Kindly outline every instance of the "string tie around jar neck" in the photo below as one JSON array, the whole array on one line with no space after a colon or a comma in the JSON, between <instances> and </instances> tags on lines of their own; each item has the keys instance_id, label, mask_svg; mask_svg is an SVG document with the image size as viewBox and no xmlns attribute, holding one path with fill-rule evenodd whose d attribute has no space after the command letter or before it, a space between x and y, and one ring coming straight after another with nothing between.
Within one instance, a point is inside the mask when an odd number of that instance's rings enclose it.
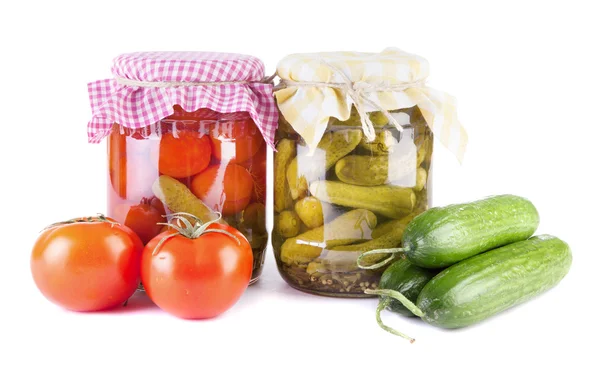
<instances>
[{"instance_id":1,"label":"string tie around jar neck","mask_svg":"<svg viewBox=\"0 0 600 376\"><path fill-rule=\"evenodd\" d=\"M362 81L353 82L342 70L325 60L320 61L343 79L344 82L330 82L294 81L281 79L281 83L274 89L277 90L286 87L324 87L338 89L344 91L351 99L360 117L363 132L369 141L373 141L376 137L374 126L366 110L366 104L383 113L391 124L402 133L403 128L391 114L391 113L380 105L369 98L369 93L378 92L384 92L403 91L411 88L422 87L425 83L425 79L423 79L395 84L385 83L378 83L374 84Z\"/></svg>"},{"instance_id":2,"label":"string tie around jar neck","mask_svg":"<svg viewBox=\"0 0 600 376\"><path fill-rule=\"evenodd\" d=\"M130 79L115 75L114 80L115 78L116 83L125 86L133 87L154 88L184 87L205 86L241 85L257 83L266 84L272 84L273 80L276 76L276 73L257 81L242 80L236 81L147 81Z\"/></svg>"}]
</instances>

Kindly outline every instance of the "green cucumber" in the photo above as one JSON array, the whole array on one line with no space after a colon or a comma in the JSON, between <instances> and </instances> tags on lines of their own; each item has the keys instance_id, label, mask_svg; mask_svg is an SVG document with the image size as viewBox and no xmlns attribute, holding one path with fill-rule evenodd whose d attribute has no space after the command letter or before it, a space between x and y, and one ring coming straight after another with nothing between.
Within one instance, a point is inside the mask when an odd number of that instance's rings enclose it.
<instances>
[{"instance_id":1,"label":"green cucumber","mask_svg":"<svg viewBox=\"0 0 600 376\"><path fill-rule=\"evenodd\" d=\"M405 259L400 259L391 264L384 272L381 277L378 287L380 289L388 289L397 291L401 293L412 302L416 303L418 297L421 291L424 287L436 274L434 271L416 266ZM416 316L412 312L399 302L384 296L380 300L381 309L386 308L392 311L400 314L404 316Z\"/></svg>"},{"instance_id":2,"label":"green cucumber","mask_svg":"<svg viewBox=\"0 0 600 376\"><path fill-rule=\"evenodd\" d=\"M403 235L402 248L395 248L384 250L375 250L363 253L362 257L370 254L387 253L393 254L387 259L374 265L366 266L360 264L361 258L357 262L362 269L376 269L393 259L394 253L403 252L412 263L418 266L428 268L443 268L488 250L518 241L524 240L532 236L539 224L539 215L534 205L527 199L512 195L499 195L472 202L433 208L422 213L414 218L408 225Z\"/></svg>"},{"instance_id":3,"label":"green cucumber","mask_svg":"<svg viewBox=\"0 0 600 376\"><path fill-rule=\"evenodd\" d=\"M569 271L572 260L572 256L569 246L564 241L549 235L539 235L527 240L511 244L472 258L447 269L426 285L417 300L417 305L424 313L424 320L434 325L447 328L457 328L471 325L509 308L524 302L555 286Z\"/></svg>"},{"instance_id":4,"label":"green cucumber","mask_svg":"<svg viewBox=\"0 0 600 376\"><path fill-rule=\"evenodd\" d=\"M381 291L379 303L376 310L376 319L379 325L384 329L389 332L408 339L412 343L414 339L385 325L381 318L381 312L385 309L398 313L404 316L414 316L416 315L402 303L402 298L408 299L411 304L416 303L419 295L424 287L436 274L434 271L416 266L404 258L398 260L393 263L385 270L381 276L377 291ZM400 298L394 299L388 295L397 293L400 293Z\"/></svg>"},{"instance_id":5,"label":"green cucumber","mask_svg":"<svg viewBox=\"0 0 600 376\"><path fill-rule=\"evenodd\" d=\"M388 290L366 290L365 293L387 296L398 299L413 313L432 325L445 328L459 328L477 323L498 313L529 300L557 285L569 271L572 261L572 255L568 244L554 236L546 235L539 235L526 240L507 245L468 259L450 267L437 275L427 283L418 296L416 305L411 303L403 294Z\"/></svg>"}]
</instances>

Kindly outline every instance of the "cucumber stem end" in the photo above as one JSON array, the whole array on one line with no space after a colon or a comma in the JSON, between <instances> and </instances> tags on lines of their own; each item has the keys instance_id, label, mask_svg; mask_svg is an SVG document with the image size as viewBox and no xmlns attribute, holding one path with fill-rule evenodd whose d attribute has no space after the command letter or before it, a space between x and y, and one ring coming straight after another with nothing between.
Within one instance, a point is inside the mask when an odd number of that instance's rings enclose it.
<instances>
[{"instance_id":1,"label":"cucumber stem end","mask_svg":"<svg viewBox=\"0 0 600 376\"><path fill-rule=\"evenodd\" d=\"M376 312L376 319L379 326L386 331L392 334L399 336L408 340L411 344L415 342L415 339L388 326L384 324L381 318L381 311L388 307L391 298L386 297L380 301L377 307Z\"/></svg>"},{"instance_id":2,"label":"cucumber stem end","mask_svg":"<svg viewBox=\"0 0 600 376\"><path fill-rule=\"evenodd\" d=\"M395 259L397 253L403 253L405 248L390 248L388 249L377 249L365 252L360 255L357 259L357 266L361 269L366 269L368 270L377 269L386 265ZM363 265L362 260L366 257L370 255L374 255L376 254L390 254L390 256L381 261L371 265Z\"/></svg>"},{"instance_id":3,"label":"cucumber stem end","mask_svg":"<svg viewBox=\"0 0 600 376\"><path fill-rule=\"evenodd\" d=\"M365 289L364 293L372 295L378 295L393 298L397 300L415 315L419 317L423 317L424 313L418 307L402 294L397 291L389 289Z\"/></svg>"}]
</instances>

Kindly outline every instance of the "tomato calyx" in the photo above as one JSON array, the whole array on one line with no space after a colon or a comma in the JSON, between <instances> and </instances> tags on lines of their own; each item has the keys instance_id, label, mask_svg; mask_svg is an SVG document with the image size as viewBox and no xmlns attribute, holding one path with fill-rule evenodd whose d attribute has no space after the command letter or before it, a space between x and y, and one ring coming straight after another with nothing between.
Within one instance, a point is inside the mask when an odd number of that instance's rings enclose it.
<instances>
[{"instance_id":1,"label":"tomato calyx","mask_svg":"<svg viewBox=\"0 0 600 376\"><path fill-rule=\"evenodd\" d=\"M170 221L166 223L158 223L161 225L165 225L177 231L165 236L161 239L154 249L152 253L153 256L159 252L162 245L170 238L181 235L189 239L196 239L207 233L220 233L228 236L236 241L239 246L241 244L239 239L233 234L225 230L212 228L207 228L211 225L219 222L222 216L220 212L217 212L218 217L210 221L204 222L196 216L185 212L179 212L164 216ZM170 219L176 219L178 224L171 223ZM195 223L193 224L188 218L192 219Z\"/></svg>"},{"instance_id":2,"label":"tomato calyx","mask_svg":"<svg viewBox=\"0 0 600 376\"><path fill-rule=\"evenodd\" d=\"M95 216L81 217L71 219L66 221L57 222L43 228L42 231L44 231L56 227L68 224L88 222L89 223L98 222L102 222L109 223L113 225L121 225L120 223L115 221L112 219L105 216L104 214L99 213Z\"/></svg>"}]
</instances>

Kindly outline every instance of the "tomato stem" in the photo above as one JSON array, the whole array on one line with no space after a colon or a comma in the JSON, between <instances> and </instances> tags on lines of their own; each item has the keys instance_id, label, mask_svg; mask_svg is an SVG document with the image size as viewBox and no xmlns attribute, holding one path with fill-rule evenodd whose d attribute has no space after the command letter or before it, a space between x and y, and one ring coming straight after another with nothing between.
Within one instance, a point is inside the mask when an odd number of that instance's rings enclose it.
<instances>
[{"instance_id":1,"label":"tomato stem","mask_svg":"<svg viewBox=\"0 0 600 376\"><path fill-rule=\"evenodd\" d=\"M220 221L221 219L221 213L217 212L218 216L212 220L204 223L201 219L194 215L183 212L178 212L166 216L169 220L173 219L177 219L177 225L169 222L165 223L157 223L160 225L165 225L177 231L177 232L167 235L162 238L154 249L152 255L156 255L164 243L169 239L176 236L181 235L189 239L196 239L206 233L220 233L228 236L235 240L239 246L241 244L239 239L234 235L223 229L208 229L209 226ZM194 222L194 225L187 217L191 218Z\"/></svg>"},{"instance_id":2,"label":"tomato stem","mask_svg":"<svg viewBox=\"0 0 600 376\"><path fill-rule=\"evenodd\" d=\"M96 222L102 222L109 223L113 225L121 225L121 224L106 217L104 214L98 213L97 216L80 217L71 219L66 221L57 222L50 225L41 230L44 231L58 226L75 223L80 223L87 222L91 223Z\"/></svg>"},{"instance_id":3,"label":"tomato stem","mask_svg":"<svg viewBox=\"0 0 600 376\"><path fill-rule=\"evenodd\" d=\"M414 343L415 339L390 327L384 324L381 318L381 313L384 309L388 307L391 298L387 297L380 301L377 307L376 312L376 318L377 322L380 327L388 332L406 339L410 341L410 343Z\"/></svg>"},{"instance_id":4,"label":"tomato stem","mask_svg":"<svg viewBox=\"0 0 600 376\"><path fill-rule=\"evenodd\" d=\"M159 251L162 246L167 240L176 236L180 235L180 233L178 232L176 232L163 237L159 242L152 252L152 255L155 256Z\"/></svg>"},{"instance_id":5,"label":"tomato stem","mask_svg":"<svg viewBox=\"0 0 600 376\"><path fill-rule=\"evenodd\" d=\"M415 315L423 318L424 314L420 308L419 308L401 293L397 291L389 289L368 289L363 292L371 295L377 295L389 297L397 300Z\"/></svg>"}]
</instances>

